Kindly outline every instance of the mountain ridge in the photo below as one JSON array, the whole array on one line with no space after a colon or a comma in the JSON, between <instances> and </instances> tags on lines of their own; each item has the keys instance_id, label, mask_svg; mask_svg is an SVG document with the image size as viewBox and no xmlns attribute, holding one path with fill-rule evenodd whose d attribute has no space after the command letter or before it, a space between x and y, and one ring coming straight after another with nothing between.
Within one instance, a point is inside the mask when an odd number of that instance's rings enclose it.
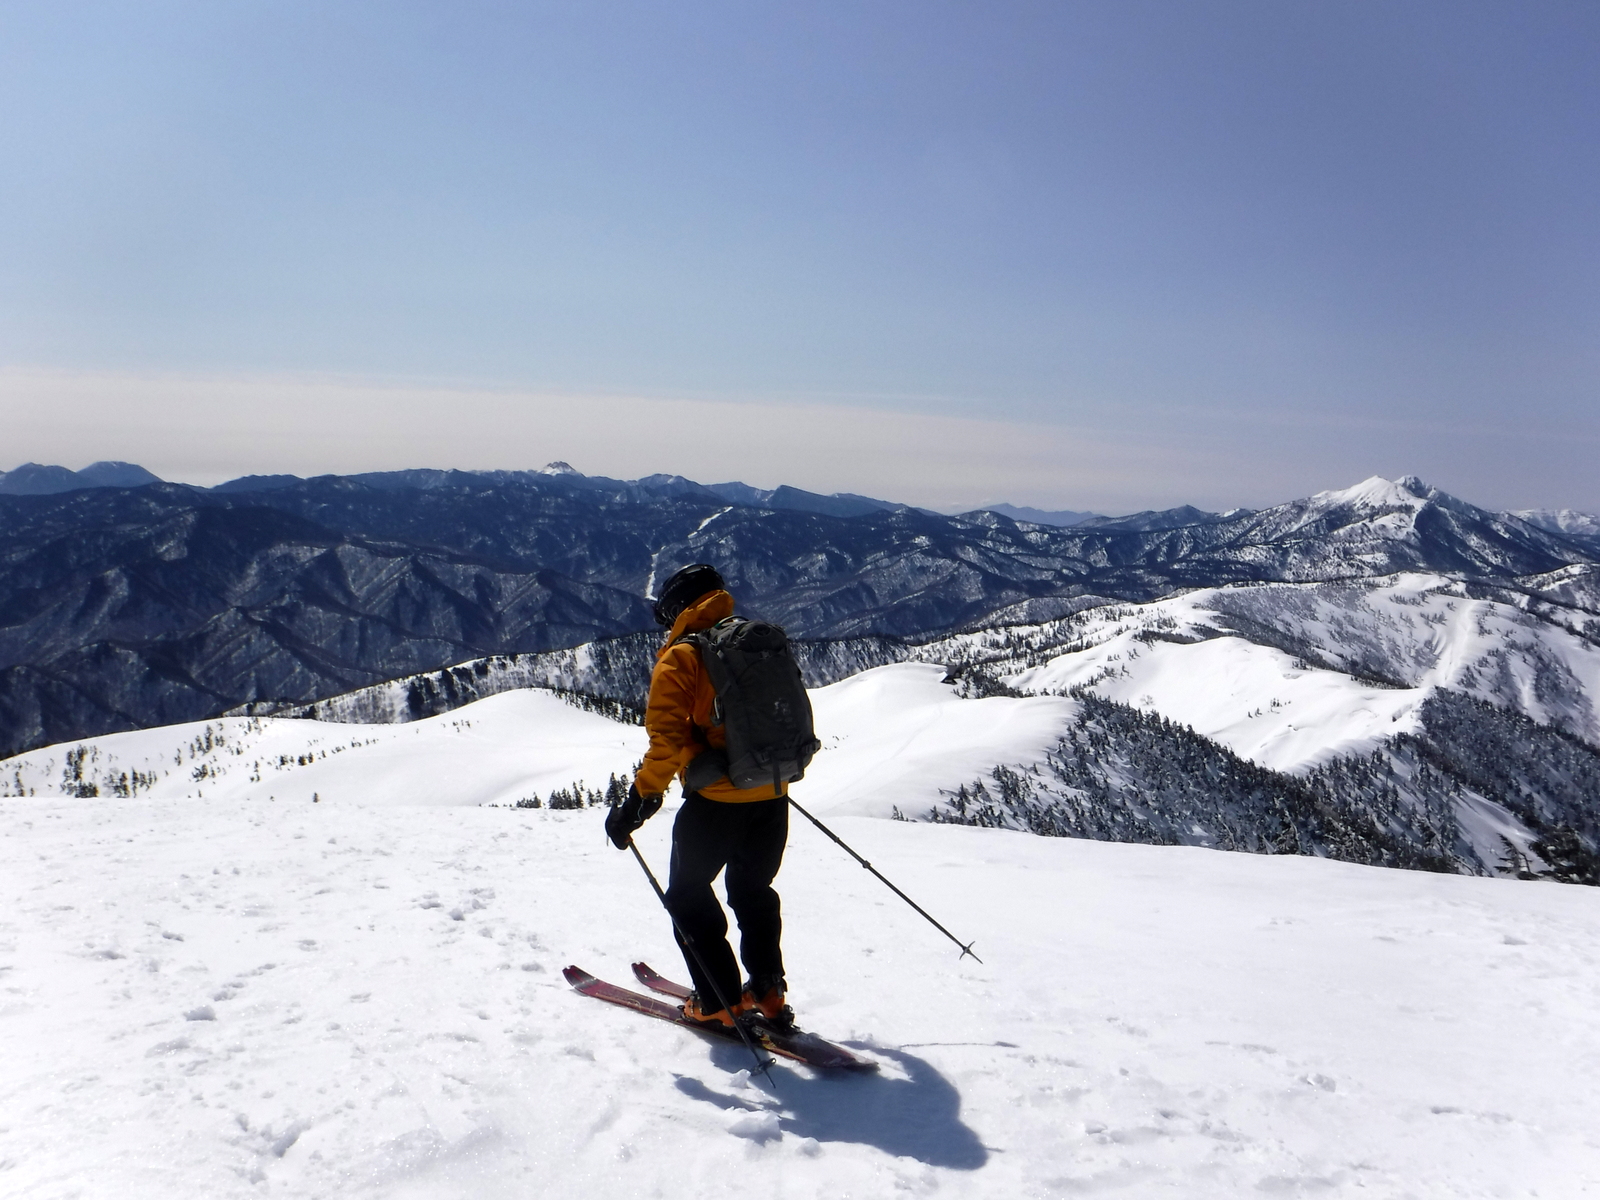
<instances>
[{"instance_id":1,"label":"mountain ridge","mask_svg":"<svg viewBox=\"0 0 1600 1200\"><path fill-rule=\"evenodd\" d=\"M537 472L386 472L203 490L167 483L0 498L0 754L97 732L203 717L251 704L302 704L390 679L489 655L546 651L653 628L644 595L664 570L692 560L718 564L742 606L807 638L920 638L1001 621L1047 619L1107 601L1146 602L1183 589L1265 581L1367 579L1412 569L1518 587L1546 602L1581 609L1600 596L1600 557L1564 535L1465 503L1415 481L1366 481L1356 488L1168 528L1048 527L985 511L947 517L902 505L845 515L741 504L679 475L620 481L580 475L565 465Z\"/></svg>"},{"instance_id":2,"label":"mountain ridge","mask_svg":"<svg viewBox=\"0 0 1600 1200\"><path fill-rule=\"evenodd\" d=\"M1240 507L1220 514L1189 505L1118 515L1069 510L1049 511L1000 501L950 513L843 491L826 495L787 485L765 490L739 482L704 485L678 475L656 474L629 481L588 475L558 459L533 470L424 468L304 477L288 474L247 475L204 488L182 483L175 486L225 493L277 490L319 480L352 479L383 489L427 488L485 482L494 484L556 477L599 490L635 486L714 496L737 505L838 516L852 516L907 509L933 516L969 516L992 512L1018 522L1053 526L1148 531L1233 520L1254 512ZM9 472L0 471L0 495L52 495L74 490L139 487L165 481L139 465L120 461L101 461L77 471L60 466L25 463ZM1408 475L1392 481L1375 475L1349 488L1317 492L1305 504L1415 508L1427 501L1485 512L1423 482L1418 476ZM1600 516L1566 508L1506 511L1497 514L1586 545L1600 544Z\"/></svg>"}]
</instances>

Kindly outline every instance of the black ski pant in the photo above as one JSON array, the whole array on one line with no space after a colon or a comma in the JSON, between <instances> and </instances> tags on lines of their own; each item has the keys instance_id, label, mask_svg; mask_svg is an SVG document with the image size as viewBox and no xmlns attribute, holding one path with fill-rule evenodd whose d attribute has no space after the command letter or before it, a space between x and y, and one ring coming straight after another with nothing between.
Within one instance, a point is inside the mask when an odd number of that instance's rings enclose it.
<instances>
[{"instance_id":1,"label":"black ski pant","mask_svg":"<svg viewBox=\"0 0 1600 1200\"><path fill-rule=\"evenodd\" d=\"M740 803L717 802L690 792L675 818L667 902L690 976L706 1012L718 1009L717 991L728 1004L737 1003L743 989L738 964L727 939L727 919L711 887L717 875L726 867L725 889L740 930L740 958L749 976L782 975L780 898L771 885L781 864L788 833L788 806L786 798ZM702 970L695 951L706 965Z\"/></svg>"}]
</instances>

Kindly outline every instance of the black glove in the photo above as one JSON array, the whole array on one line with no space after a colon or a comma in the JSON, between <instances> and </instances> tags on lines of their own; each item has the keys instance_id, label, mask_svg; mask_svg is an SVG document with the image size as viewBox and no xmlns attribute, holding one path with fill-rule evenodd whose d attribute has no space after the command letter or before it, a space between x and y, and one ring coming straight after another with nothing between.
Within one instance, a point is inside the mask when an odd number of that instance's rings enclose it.
<instances>
[{"instance_id":1,"label":"black glove","mask_svg":"<svg viewBox=\"0 0 1600 1200\"><path fill-rule=\"evenodd\" d=\"M635 785L631 785L626 799L609 811L605 823L606 834L618 849L627 849L632 834L662 807L663 799L660 795L642 796Z\"/></svg>"}]
</instances>

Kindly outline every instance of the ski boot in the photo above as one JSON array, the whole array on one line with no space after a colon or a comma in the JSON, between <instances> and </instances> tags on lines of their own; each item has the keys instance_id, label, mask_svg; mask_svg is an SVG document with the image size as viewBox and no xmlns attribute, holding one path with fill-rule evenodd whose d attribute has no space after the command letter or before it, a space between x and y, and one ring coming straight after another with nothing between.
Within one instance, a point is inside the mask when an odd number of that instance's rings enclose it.
<instances>
[{"instance_id":1,"label":"ski boot","mask_svg":"<svg viewBox=\"0 0 1600 1200\"><path fill-rule=\"evenodd\" d=\"M767 975L753 978L745 984L739 1008L753 1020L757 1020L777 1030L788 1031L793 1029L795 1021L793 1010L785 1001L786 982L781 975Z\"/></svg>"},{"instance_id":2,"label":"ski boot","mask_svg":"<svg viewBox=\"0 0 1600 1200\"><path fill-rule=\"evenodd\" d=\"M697 992L691 992L681 1006L682 1015L689 1022L700 1025L735 1028L735 1017L725 1008L719 1008L714 1011L706 1011Z\"/></svg>"}]
</instances>

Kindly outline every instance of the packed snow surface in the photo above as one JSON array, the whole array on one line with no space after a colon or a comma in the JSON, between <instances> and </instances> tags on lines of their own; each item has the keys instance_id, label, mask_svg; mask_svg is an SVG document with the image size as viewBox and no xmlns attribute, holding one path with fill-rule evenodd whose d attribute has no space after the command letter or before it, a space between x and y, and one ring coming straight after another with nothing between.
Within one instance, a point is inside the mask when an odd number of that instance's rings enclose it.
<instances>
[{"instance_id":1,"label":"packed snow surface","mask_svg":"<svg viewBox=\"0 0 1600 1200\"><path fill-rule=\"evenodd\" d=\"M983 958L962 960L944 939L804 821L795 820L782 874L790 994L806 1025L880 1062L878 1076L831 1077L785 1063L752 1084L746 1052L571 993L559 973L570 962L625 985L635 958L683 976L667 924L634 861L604 842L601 811L503 808L533 793L629 769L643 735L540 693L508 693L413 726L333 726L304 721L213 721L50 748L6 762L0 791L28 779L36 794L0 798L0 1175L6 1196L670 1197L741 1193L776 1196L1574 1196L1600 1186L1600 1094L1580 1084L1600 1068L1600 891L1367 868L1321 860L1099 843L851 815L898 803L904 809L988 764L1030 753L1072 712L1063 698L957 700L929 666L905 663L815 693L828 746L795 794ZM648 861L666 870L673 802L638 837ZM137 773L152 781L129 797L62 793Z\"/></svg>"},{"instance_id":2,"label":"packed snow surface","mask_svg":"<svg viewBox=\"0 0 1600 1200\"><path fill-rule=\"evenodd\" d=\"M1047 839L1003 831L839 817L838 832L975 946L984 962L968 961L805 823L797 822L782 875L791 995L807 1024L883 1064L877 1077L830 1077L785 1064L752 1085L745 1052L573 994L559 976L569 961L623 983L635 957L682 976L666 924L633 862L602 841L599 809L568 812L265 800L0 800L0 1021L7 1067L0 1085L0 1172L8 1196L673 1197L730 1193L780 1196L1574 1196L1600 1185L1600 1094L1580 1083L1600 1067L1600 915L1593 890L1379 870L1315 860ZM670 808L639 839L649 860L666 866Z\"/></svg>"}]
</instances>

